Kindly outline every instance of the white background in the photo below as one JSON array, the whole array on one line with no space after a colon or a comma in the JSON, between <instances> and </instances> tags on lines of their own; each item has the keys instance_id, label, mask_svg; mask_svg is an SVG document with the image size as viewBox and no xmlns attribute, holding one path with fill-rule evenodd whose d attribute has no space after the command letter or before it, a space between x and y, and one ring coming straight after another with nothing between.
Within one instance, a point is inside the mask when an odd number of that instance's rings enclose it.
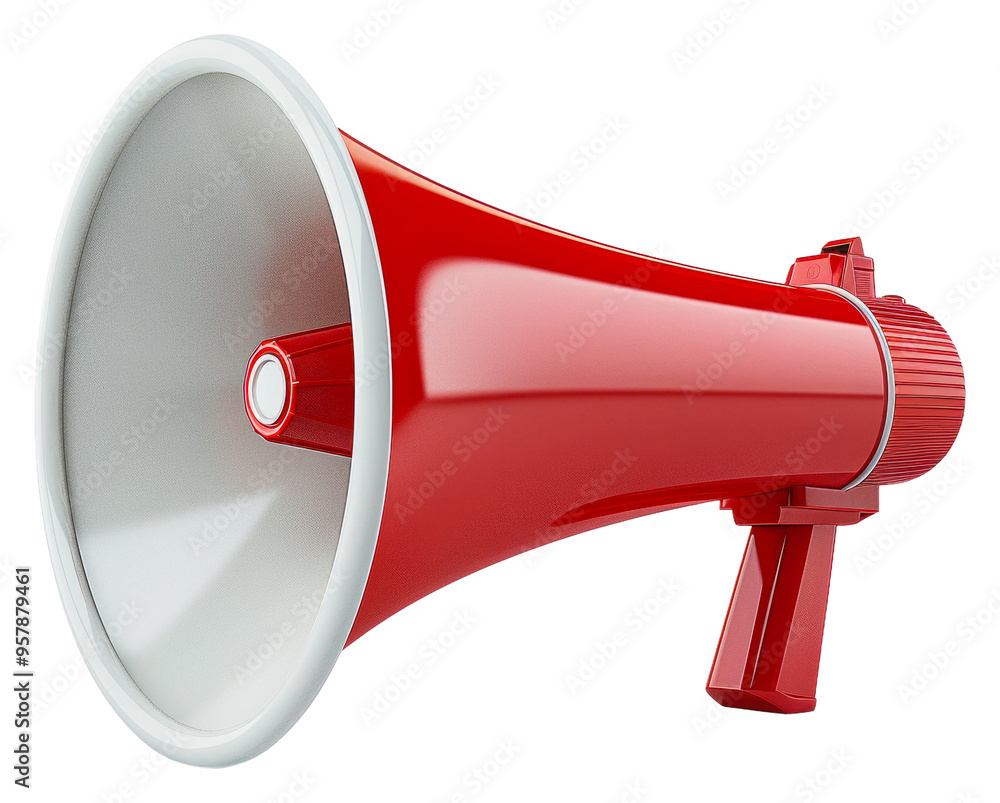
<instances>
[{"instance_id":1,"label":"white background","mask_svg":"<svg viewBox=\"0 0 1000 803\"><path fill-rule=\"evenodd\" d=\"M341 800L364 801L635 800L998 800L1000 547L995 516L997 427L994 410L998 234L998 5L984 0L892 4L886 0L655 3L402 0L366 45L356 30L389 2L234 1L6 0L0 13L3 124L0 128L0 250L4 451L0 621L13 618L12 565L34 566L34 789L12 789L10 769L0 771L5 798L62 801ZM884 489L881 515L839 534L816 713L790 717L720 709L702 691L747 535L713 504L666 513L571 538L532 559L522 556L463 580L404 611L348 649L308 713L278 745L248 764L224 770L197 769L159 759L116 718L79 662L51 575L37 500L32 426L35 341L48 260L80 152L123 87L153 58L180 41L219 31L257 39L288 59L316 89L339 126L390 157L481 200L524 214L561 169L573 170L573 182L534 215L547 224L613 244L710 268L781 282L790 263L860 226L882 293L896 293L943 318L965 361L969 400L964 428L945 465L911 484ZM619 628L629 643L575 695L566 678ZM413 661L425 671L385 714L366 724L362 711ZM649 599L663 578L679 584L680 591L638 632L626 626L628 612ZM428 645L465 611L476 621L432 666L424 661ZM625 131L581 171L578 148L600 134L608 119L621 121ZM734 194L720 188L769 137L778 147ZM4 769L10 764L12 693L2 696ZM480 787L475 778L505 744L514 755ZM437 126L448 134L428 157L414 149ZM950 641L958 647L941 670L923 668ZM901 694L916 672L936 675L914 696ZM2 672L11 668L10 625L3 624ZM468 99L482 80L499 85L478 102ZM448 112L463 101L478 107L464 118ZM815 87L829 98L804 108Z\"/></svg>"}]
</instances>

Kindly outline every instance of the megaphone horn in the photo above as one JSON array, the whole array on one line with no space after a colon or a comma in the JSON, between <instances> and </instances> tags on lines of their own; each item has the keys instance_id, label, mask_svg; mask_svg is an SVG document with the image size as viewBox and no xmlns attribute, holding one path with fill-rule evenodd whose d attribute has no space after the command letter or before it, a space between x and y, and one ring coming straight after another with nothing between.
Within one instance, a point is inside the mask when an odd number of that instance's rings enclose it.
<instances>
[{"instance_id":1,"label":"megaphone horn","mask_svg":"<svg viewBox=\"0 0 1000 803\"><path fill-rule=\"evenodd\" d=\"M964 407L963 369L951 340L935 319L896 296L876 296L873 261L856 238L837 240L793 264L783 284L707 271L591 242L474 201L385 158L333 126L317 98L285 63L256 44L221 36L187 43L165 55L122 99L78 181L57 250L42 337L56 345L61 368L38 377L40 476L50 546L67 613L96 680L124 720L152 746L185 762L217 765L246 760L279 739L313 699L343 647L410 603L463 576L532 548L607 524L705 501L717 501L751 532L706 688L723 705L789 713L813 709L836 530L877 512L879 486L916 478L941 461L958 434ZM80 304L118 270L131 278L99 315ZM140 599L143 615L125 629L106 626L125 597ZM142 424L163 398L171 413ZM144 439L123 438L134 426Z\"/></svg>"}]
</instances>

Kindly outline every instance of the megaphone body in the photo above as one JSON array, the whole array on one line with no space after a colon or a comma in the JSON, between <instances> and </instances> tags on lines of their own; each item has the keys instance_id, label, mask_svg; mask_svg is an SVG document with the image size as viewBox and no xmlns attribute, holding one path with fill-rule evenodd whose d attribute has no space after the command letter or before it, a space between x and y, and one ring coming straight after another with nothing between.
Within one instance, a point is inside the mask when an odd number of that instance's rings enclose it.
<instances>
[{"instance_id":1,"label":"megaphone body","mask_svg":"<svg viewBox=\"0 0 1000 803\"><path fill-rule=\"evenodd\" d=\"M487 565L569 534L645 513L715 499L752 496L792 486L842 488L859 476L878 448L886 417L886 385L881 348L867 316L846 298L826 290L792 287L699 270L581 240L479 204L400 167L345 136L372 215L385 285L392 352L384 362L355 366L355 380L362 383L391 363L393 395L392 454L377 556L353 636L426 593Z\"/></svg>"},{"instance_id":2,"label":"megaphone body","mask_svg":"<svg viewBox=\"0 0 1000 803\"><path fill-rule=\"evenodd\" d=\"M321 107L279 59L249 43L223 38L180 46L155 73L155 87L88 167L66 222L43 337L62 332L69 372L40 382L42 482L56 571L75 632L105 693L133 729L157 748L190 763L229 764L261 751L287 730L318 690L342 648L411 602L478 569L579 532L650 513L717 499L752 531L707 688L725 705L791 713L813 709L835 531L877 511L879 485L917 477L940 461L959 432L965 389L958 355L940 324L899 297L876 297L873 262L856 238L828 243L818 254L795 261L783 284L702 270L585 240L476 202L390 161L328 124ZM228 341L217 407L201 373L161 360L171 388L195 401L173 420L188 458L216 447L197 442L202 425L222 442L278 463L280 475L208 514L164 510L193 493L185 482L167 481L141 501L156 512L135 522L104 499L158 482L155 445L85 495L73 486L74 454L105 454L73 429L85 415L92 343L73 311L82 290L60 287L69 275L100 275L115 261L151 275L124 319L161 304L155 271L140 265L142 254L170 252L177 209L129 221L130 248L88 256L88 235L117 191L127 198L130 149L194 140L213 107L241 94L219 74L247 81L272 101L282 119L272 150L217 121L221 153L233 153L219 201L196 213L188 250L163 261L221 275L265 299L256 329ZM122 530L127 522L147 530L161 562L135 558L128 571L148 575L180 568L197 588L158 621L116 636L106 626L121 592L102 558L129 540ZM300 149L303 167L273 194L280 198L312 182L316 201L268 215L260 195L224 223L261 215L271 246L231 258L212 221L257 174L239 155L246 142L279 167ZM208 599L239 638L219 646L199 629L200 654L179 649L196 602ZM287 538L290 590L259 588L263 550L278 549ZM316 278L335 274L329 292L342 300L298 321L289 310L328 291ZM299 550L295 520L335 533ZM329 470L333 515L309 484ZM184 551L200 537L212 543L209 558ZM165 123L139 114L174 101ZM261 634L275 658L263 658L252 634ZM124 345L121 354L141 360L140 346ZM197 124L183 116L184 103L198 108ZM162 170L183 170L184 161L167 159ZM71 421L64 441L50 427ZM60 475L55 452L68 454ZM114 307L100 320L115 326Z\"/></svg>"}]
</instances>

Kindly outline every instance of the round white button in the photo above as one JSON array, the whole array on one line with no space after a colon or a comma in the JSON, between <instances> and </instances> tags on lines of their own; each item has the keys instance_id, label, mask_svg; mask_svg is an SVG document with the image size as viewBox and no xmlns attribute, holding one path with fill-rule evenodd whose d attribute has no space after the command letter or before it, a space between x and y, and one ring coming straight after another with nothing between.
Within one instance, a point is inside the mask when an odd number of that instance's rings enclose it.
<instances>
[{"instance_id":1,"label":"round white button","mask_svg":"<svg viewBox=\"0 0 1000 803\"><path fill-rule=\"evenodd\" d=\"M265 353L252 366L249 387L249 399L251 412L258 422L265 425L272 425L278 420L285 405L287 391L285 373L283 367L275 356Z\"/></svg>"}]
</instances>

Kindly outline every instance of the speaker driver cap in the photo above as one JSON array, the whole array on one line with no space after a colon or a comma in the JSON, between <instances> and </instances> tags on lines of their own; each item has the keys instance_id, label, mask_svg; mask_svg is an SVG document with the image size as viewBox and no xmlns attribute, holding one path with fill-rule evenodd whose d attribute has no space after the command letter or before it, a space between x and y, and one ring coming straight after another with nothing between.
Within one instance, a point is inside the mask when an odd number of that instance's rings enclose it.
<instances>
[{"instance_id":1,"label":"speaker driver cap","mask_svg":"<svg viewBox=\"0 0 1000 803\"><path fill-rule=\"evenodd\" d=\"M279 418L286 405L288 384L283 367L275 356L268 354L263 354L251 366L248 398L251 412L257 421L265 425L273 425Z\"/></svg>"}]
</instances>

